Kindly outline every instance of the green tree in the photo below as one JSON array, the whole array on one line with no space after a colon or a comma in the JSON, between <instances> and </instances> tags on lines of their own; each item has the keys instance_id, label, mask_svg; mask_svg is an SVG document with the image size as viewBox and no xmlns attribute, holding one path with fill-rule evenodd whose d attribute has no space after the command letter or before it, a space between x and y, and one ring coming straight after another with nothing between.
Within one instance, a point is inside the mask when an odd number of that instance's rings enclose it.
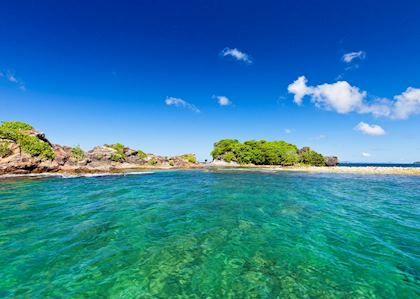
<instances>
[{"instance_id":1,"label":"green tree","mask_svg":"<svg viewBox=\"0 0 420 299\"><path fill-rule=\"evenodd\" d=\"M226 153L229 152L233 152L234 150L241 143L237 140L233 139L224 139L219 141L214 144L214 148L211 154L214 159L217 159L221 157Z\"/></svg>"},{"instance_id":2,"label":"green tree","mask_svg":"<svg viewBox=\"0 0 420 299\"><path fill-rule=\"evenodd\" d=\"M270 142L265 140L249 140L242 143L235 139L224 139L215 143L213 151L211 153L214 159L222 159L228 162L232 161L236 161L241 164L270 165L276 165L287 166L296 164L300 162L307 164L320 166L325 164L323 156L307 148L303 148L300 152L295 145L282 141L274 141Z\"/></svg>"},{"instance_id":3,"label":"green tree","mask_svg":"<svg viewBox=\"0 0 420 299\"><path fill-rule=\"evenodd\" d=\"M300 159L301 163L314 166L325 166L325 161L324 157L320 154L312 150L307 151L301 152Z\"/></svg>"},{"instance_id":4,"label":"green tree","mask_svg":"<svg viewBox=\"0 0 420 299\"><path fill-rule=\"evenodd\" d=\"M227 162L230 162L236 160L235 154L232 152L228 152L223 155L223 160Z\"/></svg>"}]
</instances>

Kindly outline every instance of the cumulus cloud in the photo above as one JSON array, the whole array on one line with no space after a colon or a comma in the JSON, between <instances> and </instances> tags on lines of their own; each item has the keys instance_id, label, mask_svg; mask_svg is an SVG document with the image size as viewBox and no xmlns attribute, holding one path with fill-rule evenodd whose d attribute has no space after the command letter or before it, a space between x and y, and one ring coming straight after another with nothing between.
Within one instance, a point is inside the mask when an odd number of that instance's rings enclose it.
<instances>
[{"instance_id":1,"label":"cumulus cloud","mask_svg":"<svg viewBox=\"0 0 420 299\"><path fill-rule=\"evenodd\" d=\"M334 110L340 113L347 113L358 109L362 104L363 99L366 97L366 92L359 89L359 88L351 86L347 81L339 81L332 84L324 84L316 86L307 86L307 79L303 76L302 76L288 86L288 92L294 94L294 102L300 105L302 103L303 97L307 95L311 97L311 101L317 106L329 110Z\"/></svg>"},{"instance_id":2,"label":"cumulus cloud","mask_svg":"<svg viewBox=\"0 0 420 299\"><path fill-rule=\"evenodd\" d=\"M374 136L378 136L385 135L386 132L385 131L381 126L372 124L372 125L369 124L364 122L360 122L354 129L368 135Z\"/></svg>"},{"instance_id":3,"label":"cumulus cloud","mask_svg":"<svg viewBox=\"0 0 420 299\"><path fill-rule=\"evenodd\" d=\"M412 115L420 113L420 88L409 87L406 91L399 95L395 96L393 100L385 98L377 98L367 101L367 92L360 90L357 86L352 86L346 81L338 81L332 84L327 83L315 86L308 86L306 76L301 76L288 86L288 92L294 95L294 103L301 105L305 96L308 96L313 104L320 108L335 111L343 114L351 112L364 113L370 113L376 117L387 117L393 119L405 119Z\"/></svg>"},{"instance_id":4,"label":"cumulus cloud","mask_svg":"<svg viewBox=\"0 0 420 299\"><path fill-rule=\"evenodd\" d=\"M285 130L284 128L284 133L288 134L292 133L292 130L287 128Z\"/></svg>"},{"instance_id":5,"label":"cumulus cloud","mask_svg":"<svg viewBox=\"0 0 420 299\"><path fill-rule=\"evenodd\" d=\"M351 63L354 59L358 59L362 60L366 58L366 53L363 51L356 51L358 52L353 52L347 53L342 56L342 60L347 63Z\"/></svg>"},{"instance_id":6,"label":"cumulus cloud","mask_svg":"<svg viewBox=\"0 0 420 299\"><path fill-rule=\"evenodd\" d=\"M240 61L250 64L252 63L252 61L248 54L245 53L241 51L236 48L226 48L221 51L221 55L224 57L228 56L232 57L237 60Z\"/></svg>"},{"instance_id":7,"label":"cumulus cloud","mask_svg":"<svg viewBox=\"0 0 420 299\"><path fill-rule=\"evenodd\" d=\"M393 109L392 118L399 119L406 119L410 116L414 114L420 114L420 88L409 87L406 91L401 94L394 97L396 101L393 105Z\"/></svg>"},{"instance_id":8,"label":"cumulus cloud","mask_svg":"<svg viewBox=\"0 0 420 299\"><path fill-rule=\"evenodd\" d=\"M370 157L371 155L371 154L366 152L362 152L362 156L365 157Z\"/></svg>"},{"instance_id":9,"label":"cumulus cloud","mask_svg":"<svg viewBox=\"0 0 420 299\"><path fill-rule=\"evenodd\" d=\"M228 97L224 96L213 96L213 97L218 100L217 101L220 106L227 106L232 104L232 103Z\"/></svg>"},{"instance_id":10,"label":"cumulus cloud","mask_svg":"<svg viewBox=\"0 0 420 299\"><path fill-rule=\"evenodd\" d=\"M197 107L180 98L171 97L167 97L165 100L165 104L169 106L173 106L178 107L185 108L197 113L201 112L200 111Z\"/></svg>"}]
</instances>

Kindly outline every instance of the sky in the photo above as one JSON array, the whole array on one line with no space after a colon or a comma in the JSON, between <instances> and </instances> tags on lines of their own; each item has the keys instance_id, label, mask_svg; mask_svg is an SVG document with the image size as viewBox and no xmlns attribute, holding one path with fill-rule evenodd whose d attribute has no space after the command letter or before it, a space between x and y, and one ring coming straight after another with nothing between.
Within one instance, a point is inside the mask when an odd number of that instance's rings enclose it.
<instances>
[{"instance_id":1,"label":"sky","mask_svg":"<svg viewBox=\"0 0 420 299\"><path fill-rule=\"evenodd\" d=\"M86 150L100 144L120 142L130 147L162 155L174 155L193 152L202 160L209 159L214 142L222 138L283 140L293 143L299 147L308 146L326 155L337 155L341 161L409 163L420 160L420 6L419 0L383 1L331 1L327 0L257 1L16 1L2 2L0 21L0 121L17 120L27 122L43 132L55 143L73 146L78 144Z\"/></svg>"}]
</instances>

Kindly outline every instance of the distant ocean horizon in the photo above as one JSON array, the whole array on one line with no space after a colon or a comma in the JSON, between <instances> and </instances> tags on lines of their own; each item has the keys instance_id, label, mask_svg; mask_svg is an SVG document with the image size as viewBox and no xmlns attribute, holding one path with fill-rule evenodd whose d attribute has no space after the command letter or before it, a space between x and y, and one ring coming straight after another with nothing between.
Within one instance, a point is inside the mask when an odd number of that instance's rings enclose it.
<instances>
[{"instance_id":1,"label":"distant ocean horizon","mask_svg":"<svg viewBox=\"0 0 420 299\"><path fill-rule=\"evenodd\" d=\"M344 163L339 163L338 166L342 166L359 167L366 167L370 166L375 167L412 167L417 168L415 167L420 167L420 164L408 163L358 163L346 162L342 162Z\"/></svg>"}]
</instances>

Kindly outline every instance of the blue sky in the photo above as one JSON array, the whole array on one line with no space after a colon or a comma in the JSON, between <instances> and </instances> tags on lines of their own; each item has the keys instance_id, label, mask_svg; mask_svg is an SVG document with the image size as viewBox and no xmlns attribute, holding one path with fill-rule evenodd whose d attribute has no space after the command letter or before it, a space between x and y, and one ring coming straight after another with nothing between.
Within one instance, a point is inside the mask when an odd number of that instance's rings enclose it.
<instances>
[{"instance_id":1,"label":"blue sky","mask_svg":"<svg viewBox=\"0 0 420 299\"><path fill-rule=\"evenodd\" d=\"M303 146L308 145L325 154L334 154L346 161L387 162L411 162L420 160L420 1L296 1L88 1L10 1L2 4L0 15L0 120L19 120L28 122L43 131L56 143L81 146L87 150L97 144L118 142L150 152L168 155L195 152L200 159L208 158L214 141L222 138L284 140Z\"/></svg>"}]
</instances>

